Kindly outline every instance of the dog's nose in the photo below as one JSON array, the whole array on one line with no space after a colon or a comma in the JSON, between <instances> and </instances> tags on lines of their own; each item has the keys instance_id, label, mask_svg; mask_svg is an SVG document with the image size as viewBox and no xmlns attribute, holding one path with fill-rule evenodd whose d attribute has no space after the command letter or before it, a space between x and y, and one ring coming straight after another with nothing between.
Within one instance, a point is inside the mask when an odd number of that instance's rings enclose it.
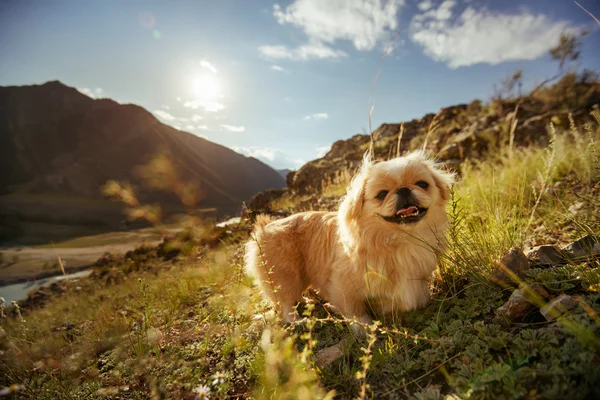
<instances>
[{"instance_id":1,"label":"dog's nose","mask_svg":"<svg viewBox=\"0 0 600 400\"><path fill-rule=\"evenodd\" d=\"M400 188L397 192L398 195L402 197L407 197L411 194L411 190L409 188L403 187L404 188Z\"/></svg>"}]
</instances>

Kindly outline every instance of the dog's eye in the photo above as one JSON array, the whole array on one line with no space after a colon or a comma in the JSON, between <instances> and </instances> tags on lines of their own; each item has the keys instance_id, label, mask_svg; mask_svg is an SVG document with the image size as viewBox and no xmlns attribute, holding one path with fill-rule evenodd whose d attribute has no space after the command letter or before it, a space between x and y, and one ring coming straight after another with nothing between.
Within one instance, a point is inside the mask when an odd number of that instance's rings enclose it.
<instances>
[{"instance_id":1,"label":"dog's eye","mask_svg":"<svg viewBox=\"0 0 600 400\"><path fill-rule=\"evenodd\" d=\"M376 198L380 200L384 200L389 192L390 191L384 190L382 190L377 194Z\"/></svg>"},{"instance_id":2,"label":"dog's eye","mask_svg":"<svg viewBox=\"0 0 600 400\"><path fill-rule=\"evenodd\" d=\"M426 189L430 186L429 185L427 182L423 181L419 181L415 184L418 186L424 189Z\"/></svg>"}]
</instances>

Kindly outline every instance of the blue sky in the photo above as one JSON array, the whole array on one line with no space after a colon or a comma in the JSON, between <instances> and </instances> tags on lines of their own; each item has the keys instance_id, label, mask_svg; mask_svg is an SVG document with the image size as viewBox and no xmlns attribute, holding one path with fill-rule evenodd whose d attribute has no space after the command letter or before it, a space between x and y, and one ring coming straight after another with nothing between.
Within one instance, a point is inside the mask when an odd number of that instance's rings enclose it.
<instances>
[{"instance_id":1,"label":"blue sky","mask_svg":"<svg viewBox=\"0 0 600 400\"><path fill-rule=\"evenodd\" d=\"M579 67L600 70L599 32L590 16L569 0L508 0L504 1L450 0L293 0L283 1L233 0L161 1L89 0L0 0L0 85L34 84L57 79L94 97L110 97L122 103L137 103L155 114L161 121L256 157L277 168L293 168L319 156L335 141L368 131L369 93L380 64L382 69L373 96L373 129L382 123L409 120L444 107L478 98L488 100L493 93L493 85L520 68L524 70L525 89L556 73L557 66L546 54L561 32L588 27L594 31L585 38ZM595 15L600 15L598 0L580 0L581 4ZM391 52L382 60L382 54L391 44Z\"/></svg>"}]
</instances>

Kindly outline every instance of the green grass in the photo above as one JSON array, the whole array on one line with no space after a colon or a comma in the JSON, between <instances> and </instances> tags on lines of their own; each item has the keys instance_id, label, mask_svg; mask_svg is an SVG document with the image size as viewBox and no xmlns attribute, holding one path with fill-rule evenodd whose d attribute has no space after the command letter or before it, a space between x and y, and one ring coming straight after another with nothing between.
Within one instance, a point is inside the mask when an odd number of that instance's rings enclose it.
<instances>
[{"instance_id":1,"label":"green grass","mask_svg":"<svg viewBox=\"0 0 600 400\"><path fill-rule=\"evenodd\" d=\"M502 149L495 155L466 167L448 208L452 223L448 234L450 247L441 262L432 301L426 309L406 313L371 329L366 340L349 340L343 357L322 369L314 365L314 353L349 336L348 325L312 297L299 310L306 318L292 327L282 327L243 270L241 244L248 236L248 227L243 224L231 233L223 233L219 246L207 248L206 242L182 237L178 243L186 250L171 261L146 249L98 270L91 278L66 284L67 290L42 308L23 312L24 321L14 315L2 321L0 384L23 384L22 398L42 399L111 398L193 398L194 387L209 385L212 398L322 398L332 390L340 397L439 399L449 398L496 399L502 398L569 399L599 398L600 375L600 269L597 261L551 269L532 269L523 278L525 285L542 284L554 296L564 292L578 298L579 306L554 323L546 322L537 309L546 301L536 301L535 307L523 320L512 323L495 318L495 310L507 300L512 291L493 284L489 278L499 258L512 246L525 247L549 242L561 244L589 233L600 234L598 148L600 133L596 127L583 132L557 130L550 148ZM223 382L213 384L215 373L224 373ZM568 210L574 203L582 203L576 214ZM294 198L285 199L293 210Z\"/></svg>"}]
</instances>

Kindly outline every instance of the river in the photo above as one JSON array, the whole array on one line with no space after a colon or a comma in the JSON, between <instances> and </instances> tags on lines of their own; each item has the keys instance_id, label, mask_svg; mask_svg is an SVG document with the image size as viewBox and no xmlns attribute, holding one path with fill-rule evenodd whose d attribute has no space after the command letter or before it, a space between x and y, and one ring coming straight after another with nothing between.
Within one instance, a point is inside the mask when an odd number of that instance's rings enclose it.
<instances>
[{"instance_id":1,"label":"river","mask_svg":"<svg viewBox=\"0 0 600 400\"><path fill-rule=\"evenodd\" d=\"M0 296L5 299L7 306L10 305L11 301L17 301L25 299L30 291L38 288L48 286L55 282L67 279L81 278L89 275L93 271L89 270L84 270L75 273L50 277L38 280L19 283L4 286L0 286Z\"/></svg>"}]
</instances>

